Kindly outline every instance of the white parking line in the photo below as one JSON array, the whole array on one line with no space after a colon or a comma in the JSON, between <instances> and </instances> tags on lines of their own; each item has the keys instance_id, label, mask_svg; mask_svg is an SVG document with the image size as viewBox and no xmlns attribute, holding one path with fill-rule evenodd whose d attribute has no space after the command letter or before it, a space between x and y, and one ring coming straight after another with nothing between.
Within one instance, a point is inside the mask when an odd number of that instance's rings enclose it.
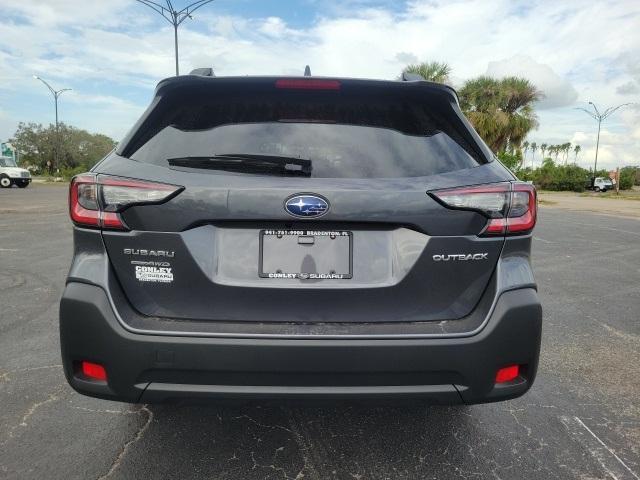
<instances>
[{"instance_id":1,"label":"white parking line","mask_svg":"<svg viewBox=\"0 0 640 480\"><path fill-rule=\"evenodd\" d=\"M597 436L581 419L576 416L572 417L562 416L560 419L570 433L600 464L609 476L615 480L620 480L631 479L640 480L640 477L629 468L620 457Z\"/></svg>"},{"instance_id":2,"label":"white parking line","mask_svg":"<svg viewBox=\"0 0 640 480\"><path fill-rule=\"evenodd\" d=\"M595 228L607 230L624 233L640 236L640 232L626 230L612 227L608 227L600 225L595 225L591 223L572 222L568 222L566 223L571 223L575 225L586 226L590 228Z\"/></svg>"},{"instance_id":3,"label":"white parking line","mask_svg":"<svg viewBox=\"0 0 640 480\"><path fill-rule=\"evenodd\" d=\"M557 243L555 242L543 239L539 237L535 236L533 236L534 240L536 240L540 241L544 243L550 244Z\"/></svg>"}]
</instances>

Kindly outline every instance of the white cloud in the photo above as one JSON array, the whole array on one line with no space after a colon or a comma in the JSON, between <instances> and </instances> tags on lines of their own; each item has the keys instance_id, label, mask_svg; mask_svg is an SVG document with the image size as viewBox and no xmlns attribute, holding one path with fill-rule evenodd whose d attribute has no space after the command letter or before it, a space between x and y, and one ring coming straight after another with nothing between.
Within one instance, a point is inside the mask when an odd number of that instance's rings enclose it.
<instances>
[{"instance_id":1,"label":"white cloud","mask_svg":"<svg viewBox=\"0 0 640 480\"><path fill-rule=\"evenodd\" d=\"M637 82L633 81L629 81L616 87L616 93L623 95L632 95L640 93L640 86Z\"/></svg>"},{"instance_id":2,"label":"white cloud","mask_svg":"<svg viewBox=\"0 0 640 480\"><path fill-rule=\"evenodd\" d=\"M130 11L126 8L132 4L129 0L88 1L84 0L50 0L46 1L36 0L3 0L3 15L8 13L22 17L33 25L43 28L57 28L65 26L71 26L75 27L91 25L99 25L105 28L121 25L125 22L132 22L135 17L129 15Z\"/></svg>"},{"instance_id":3,"label":"white cloud","mask_svg":"<svg viewBox=\"0 0 640 480\"><path fill-rule=\"evenodd\" d=\"M539 106L540 130L531 134L531 140L548 143L564 143L583 131L583 155L595 144L593 120L572 108L576 99L610 105L636 100L628 88L617 89L631 81L640 82L640 38L637 27L640 3L626 1L598 2L542 0L525 4L504 0L413 0L404 4L375 2L375 9L364 0L309 2L317 11L306 28L290 26L285 19L276 16L256 17L251 13L251 2L242 3L248 10L242 14L221 14L215 2L197 12L193 21L185 22L180 30L181 71L212 65L217 75L274 74L301 74L305 65L310 64L313 74L394 79L406 64L427 60L447 61L451 66L455 84L486 72L496 76L515 74L526 76L545 92L546 98ZM42 116L34 121L49 121L49 110L28 110L15 98L37 99L47 94L30 77L35 72L43 75L59 86L73 86L76 97L68 97L64 107L65 119L80 127L107 131L119 139L148 102L154 84L163 77L173 74L173 33L171 27L152 11L131 0L88 2L84 0L3 0L3 13L10 16L0 24L0 100L6 115L16 123L30 114ZM602 137L602 148L610 151L610 161L639 162L638 114L625 112L607 124L607 130L620 137ZM131 90L149 93L117 102L118 93ZM2 126L0 137L8 133Z\"/></svg>"},{"instance_id":4,"label":"white cloud","mask_svg":"<svg viewBox=\"0 0 640 480\"><path fill-rule=\"evenodd\" d=\"M563 107L574 104L578 97L578 93L568 80L561 77L556 73L548 65L537 62L527 55L517 55L510 58L497 61L489 62L486 74L491 77L502 78L509 76L517 76L526 78L532 82L545 96L537 103L537 108L543 109Z\"/></svg>"},{"instance_id":5,"label":"white cloud","mask_svg":"<svg viewBox=\"0 0 640 480\"><path fill-rule=\"evenodd\" d=\"M132 126L145 109L147 105L140 105L109 95L88 95L76 92L69 92L65 106L65 123L80 127L91 132L103 133L115 139L120 139L124 133Z\"/></svg>"}]
</instances>

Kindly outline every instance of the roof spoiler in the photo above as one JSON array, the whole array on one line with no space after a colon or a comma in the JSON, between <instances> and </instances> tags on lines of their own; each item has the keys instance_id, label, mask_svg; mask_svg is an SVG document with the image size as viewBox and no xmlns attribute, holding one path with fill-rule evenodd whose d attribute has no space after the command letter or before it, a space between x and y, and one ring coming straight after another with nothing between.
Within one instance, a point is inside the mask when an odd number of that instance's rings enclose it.
<instances>
[{"instance_id":1,"label":"roof spoiler","mask_svg":"<svg viewBox=\"0 0 640 480\"><path fill-rule=\"evenodd\" d=\"M192 70L189 74L190 75L206 76L211 77L215 77L215 74L212 68L208 67L204 67L206 68L197 68Z\"/></svg>"},{"instance_id":2,"label":"roof spoiler","mask_svg":"<svg viewBox=\"0 0 640 480\"><path fill-rule=\"evenodd\" d=\"M402 81L425 81L424 76L423 78L420 74L403 71L401 77Z\"/></svg>"}]
</instances>

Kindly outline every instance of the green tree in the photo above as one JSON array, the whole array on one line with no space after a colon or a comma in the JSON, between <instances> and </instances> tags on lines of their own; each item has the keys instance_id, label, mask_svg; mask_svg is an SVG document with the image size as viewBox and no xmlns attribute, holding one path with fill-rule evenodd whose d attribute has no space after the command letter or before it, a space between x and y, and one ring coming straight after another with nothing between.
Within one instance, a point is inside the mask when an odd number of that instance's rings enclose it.
<instances>
[{"instance_id":1,"label":"green tree","mask_svg":"<svg viewBox=\"0 0 640 480\"><path fill-rule=\"evenodd\" d=\"M580 192L584 190L589 177L589 171L575 165L558 165L549 157L542 162L541 167L532 172L531 176L533 181L538 188L549 190L566 191L566 190Z\"/></svg>"},{"instance_id":2,"label":"green tree","mask_svg":"<svg viewBox=\"0 0 640 480\"><path fill-rule=\"evenodd\" d=\"M543 96L528 80L516 77L507 77L500 80L485 76L481 76L466 82L459 92L461 108L480 135L494 152L508 150L512 151L519 148L528 133L539 125L532 105Z\"/></svg>"},{"instance_id":3,"label":"green tree","mask_svg":"<svg viewBox=\"0 0 640 480\"><path fill-rule=\"evenodd\" d=\"M544 143L540 145L541 155L542 153L542 158L544 161L545 157L545 154L547 150L548 146L546 143Z\"/></svg>"},{"instance_id":4,"label":"green tree","mask_svg":"<svg viewBox=\"0 0 640 480\"><path fill-rule=\"evenodd\" d=\"M413 73L422 76L425 80L440 83L447 83L449 80L449 76L451 72L450 66L444 62L431 61L408 65L402 72Z\"/></svg>"},{"instance_id":5,"label":"green tree","mask_svg":"<svg viewBox=\"0 0 640 480\"><path fill-rule=\"evenodd\" d=\"M571 145L572 146L570 142L566 142L568 143L563 144L564 164L567 165L569 153L571 149Z\"/></svg>"},{"instance_id":6,"label":"green tree","mask_svg":"<svg viewBox=\"0 0 640 480\"><path fill-rule=\"evenodd\" d=\"M535 156L535 153L538 148L537 144L536 142L532 142L530 145L530 148L532 152L532 161L531 159L532 168L533 168Z\"/></svg>"},{"instance_id":7,"label":"green tree","mask_svg":"<svg viewBox=\"0 0 640 480\"><path fill-rule=\"evenodd\" d=\"M577 159L578 155L581 150L581 146L579 145L575 145L573 150L574 152L574 164L578 163L577 162Z\"/></svg>"},{"instance_id":8,"label":"green tree","mask_svg":"<svg viewBox=\"0 0 640 480\"><path fill-rule=\"evenodd\" d=\"M620 190L627 190L632 188L636 180L636 171L639 170L635 167L624 167L620 170L619 185Z\"/></svg>"},{"instance_id":9,"label":"green tree","mask_svg":"<svg viewBox=\"0 0 640 480\"><path fill-rule=\"evenodd\" d=\"M58 147L59 168L62 170L67 169L89 169L115 147L116 142L108 136L101 134L95 134L61 123L59 125L59 136L56 136L55 126L51 125L44 127L40 124L20 122L18 127L10 142L14 144L18 150L20 161L23 166L35 166L42 170L51 170L53 163L55 148Z\"/></svg>"},{"instance_id":10,"label":"green tree","mask_svg":"<svg viewBox=\"0 0 640 480\"><path fill-rule=\"evenodd\" d=\"M522 163L522 157L519 151L518 153L499 152L497 156L500 162L512 171L512 172L517 173Z\"/></svg>"},{"instance_id":11,"label":"green tree","mask_svg":"<svg viewBox=\"0 0 640 480\"><path fill-rule=\"evenodd\" d=\"M527 151L529 150L530 144L528 141L524 141L522 144L522 148L523 154L521 158L521 164L520 168L523 168L525 163L525 159Z\"/></svg>"}]
</instances>

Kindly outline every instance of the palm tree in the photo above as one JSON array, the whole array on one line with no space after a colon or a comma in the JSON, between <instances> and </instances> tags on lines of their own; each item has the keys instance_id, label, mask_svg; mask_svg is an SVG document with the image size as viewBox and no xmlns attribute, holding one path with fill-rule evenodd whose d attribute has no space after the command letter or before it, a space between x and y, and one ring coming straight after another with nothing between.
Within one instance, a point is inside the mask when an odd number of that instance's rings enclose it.
<instances>
[{"instance_id":1,"label":"palm tree","mask_svg":"<svg viewBox=\"0 0 640 480\"><path fill-rule=\"evenodd\" d=\"M532 170L534 167L534 163L535 153L538 147L535 141L530 144L530 147L532 151L532 160L531 164L532 166Z\"/></svg>"},{"instance_id":2,"label":"palm tree","mask_svg":"<svg viewBox=\"0 0 640 480\"><path fill-rule=\"evenodd\" d=\"M554 145L553 147L553 151L555 155L555 160L557 164L558 158L558 156L561 150L561 145Z\"/></svg>"},{"instance_id":3,"label":"palm tree","mask_svg":"<svg viewBox=\"0 0 640 480\"><path fill-rule=\"evenodd\" d=\"M564 163L566 166L567 162L567 156L569 153L569 149L571 148L571 144L569 143L562 143L564 144L560 145L560 153L562 153L562 157L564 158Z\"/></svg>"},{"instance_id":4,"label":"palm tree","mask_svg":"<svg viewBox=\"0 0 640 480\"><path fill-rule=\"evenodd\" d=\"M451 68L447 63L443 62L432 61L430 62L424 62L417 64L411 64L404 68L403 72L417 74L423 77L425 80L438 83L447 83L449 80L449 76L451 72Z\"/></svg>"},{"instance_id":5,"label":"palm tree","mask_svg":"<svg viewBox=\"0 0 640 480\"><path fill-rule=\"evenodd\" d=\"M542 154L542 158L544 161L545 155L545 153L547 149L548 145L545 143L544 143L540 145L540 149Z\"/></svg>"},{"instance_id":6,"label":"palm tree","mask_svg":"<svg viewBox=\"0 0 640 480\"><path fill-rule=\"evenodd\" d=\"M577 157L579 153L581 150L581 146L579 145L575 145L574 150L574 155L575 153L574 160L574 165L575 165L577 161Z\"/></svg>"},{"instance_id":7,"label":"palm tree","mask_svg":"<svg viewBox=\"0 0 640 480\"><path fill-rule=\"evenodd\" d=\"M527 151L529 150L529 147L530 145L528 141L524 141L522 144L522 149L523 153L521 161L521 168L523 168Z\"/></svg>"},{"instance_id":8,"label":"palm tree","mask_svg":"<svg viewBox=\"0 0 640 480\"><path fill-rule=\"evenodd\" d=\"M509 77L499 80L485 76L481 76L467 81L459 92L461 108L480 135L494 152L519 148L527 134L538 125L536 116L533 110L533 103L543 96L528 80L516 77Z\"/></svg>"}]
</instances>

